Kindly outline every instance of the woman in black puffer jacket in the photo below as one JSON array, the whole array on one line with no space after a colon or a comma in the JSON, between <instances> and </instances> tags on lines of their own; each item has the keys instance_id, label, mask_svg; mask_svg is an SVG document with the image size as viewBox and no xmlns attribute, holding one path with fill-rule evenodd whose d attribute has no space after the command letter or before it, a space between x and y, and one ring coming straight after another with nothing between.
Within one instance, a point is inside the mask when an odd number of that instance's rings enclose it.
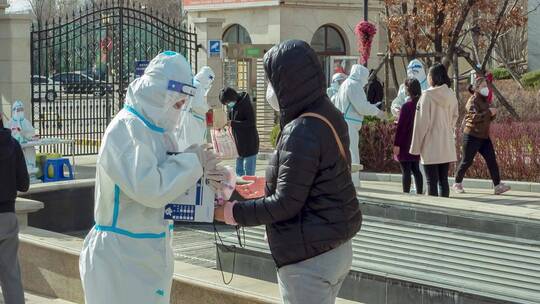
<instances>
[{"instance_id":1,"label":"woman in black puffer jacket","mask_svg":"<svg viewBox=\"0 0 540 304\"><path fill-rule=\"evenodd\" d=\"M348 129L342 115L331 103L325 92L325 79L316 54L308 44L302 41L290 40L273 47L264 57L264 66L271 87L275 92L279 104L281 135L266 172L266 197L257 200L242 202L230 202L216 210L216 219L241 226L266 225L270 250L278 268L279 283L284 303L334 303L340 287L350 268L352 260L351 238L360 230L362 219L355 188L351 179ZM315 113L323 116L333 125L344 147L346 159L340 154L336 138L328 124L316 117L299 117L306 113Z\"/></svg>"}]
</instances>

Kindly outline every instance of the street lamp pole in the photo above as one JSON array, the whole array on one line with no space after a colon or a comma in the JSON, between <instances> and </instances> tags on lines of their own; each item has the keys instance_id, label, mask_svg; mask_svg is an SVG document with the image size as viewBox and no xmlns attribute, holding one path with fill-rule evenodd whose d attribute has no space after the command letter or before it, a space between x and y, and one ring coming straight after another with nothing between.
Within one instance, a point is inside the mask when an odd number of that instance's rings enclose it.
<instances>
[{"instance_id":1,"label":"street lamp pole","mask_svg":"<svg viewBox=\"0 0 540 304\"><path fill-rule=\"evenodd\" d=\"M368 0L364 0L364 21L368 21Z\"/></svg>"}]
</instances>

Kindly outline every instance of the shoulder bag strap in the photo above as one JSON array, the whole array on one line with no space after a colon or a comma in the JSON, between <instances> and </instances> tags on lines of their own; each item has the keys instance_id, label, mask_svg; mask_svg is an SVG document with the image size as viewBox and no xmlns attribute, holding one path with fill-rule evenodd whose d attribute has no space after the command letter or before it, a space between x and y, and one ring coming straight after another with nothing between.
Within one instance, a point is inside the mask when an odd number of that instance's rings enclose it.
<instances>
[{"instance_id":1,"label":"shoulder bag strap","mask_svg":"<svg viewBox=\"0 0 540 304\"><path fill-rule=\"evenodd\" d=\"M316 113L309 112L301 115L300 117L313 117L323 121L332 131L335 139L337 143L339 151L342 157L346 162L348 164L348 160L346 152L341 140L338 135L337 131L336 130L329 120L325 117L321 115ZM350 171L350 169L349 165L349 169Z\"/></svg>"}]
</instances>

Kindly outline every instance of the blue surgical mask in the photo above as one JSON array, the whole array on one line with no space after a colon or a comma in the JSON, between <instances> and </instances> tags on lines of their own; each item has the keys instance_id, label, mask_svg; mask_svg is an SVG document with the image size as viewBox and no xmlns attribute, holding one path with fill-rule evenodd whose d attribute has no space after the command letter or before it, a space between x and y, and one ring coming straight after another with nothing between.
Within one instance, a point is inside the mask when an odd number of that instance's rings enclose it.
<instances>
[{"instance_id":1,"label":"blue surgical mask","mask_svg":"<svg viewBox=\"0 0 540 304\"><path fill-rule=\"evenodd\" d=\"M236 104L236 102L231 102L227 104L227 106L229 109L234 107Z\"/></svg>"}]
</instances>

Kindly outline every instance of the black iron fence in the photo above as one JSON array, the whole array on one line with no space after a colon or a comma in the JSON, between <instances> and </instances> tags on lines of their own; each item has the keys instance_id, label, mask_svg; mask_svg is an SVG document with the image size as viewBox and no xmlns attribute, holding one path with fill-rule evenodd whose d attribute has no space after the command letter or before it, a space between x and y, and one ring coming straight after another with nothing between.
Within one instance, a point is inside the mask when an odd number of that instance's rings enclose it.
<instances>
[{"instance_id":1,"label":"black iron fence","mask_svg":"<svg viewBox=\"0 0 540 304\"><path fill-rule=\"evenodd\" d=\"M127 86L135 77L136 64L150 60L159 53L165 50L172 50L181 53L191 62L194 73L197 69L197 39L193 29L187 27L178 21L164 18L160 14L128 1L101 1L100 3L85 7L69 16L58 18L49 23L33 25L31 36L32 118L34 126L42 137L54 137L75 140L75 155L85 155L97 153L104 132L109 122L122 107ZM70 147L61 147L59 153L68 154ZM45 148L43 152L49 152L51 148Z\"/></svg>"}]
</instances>

